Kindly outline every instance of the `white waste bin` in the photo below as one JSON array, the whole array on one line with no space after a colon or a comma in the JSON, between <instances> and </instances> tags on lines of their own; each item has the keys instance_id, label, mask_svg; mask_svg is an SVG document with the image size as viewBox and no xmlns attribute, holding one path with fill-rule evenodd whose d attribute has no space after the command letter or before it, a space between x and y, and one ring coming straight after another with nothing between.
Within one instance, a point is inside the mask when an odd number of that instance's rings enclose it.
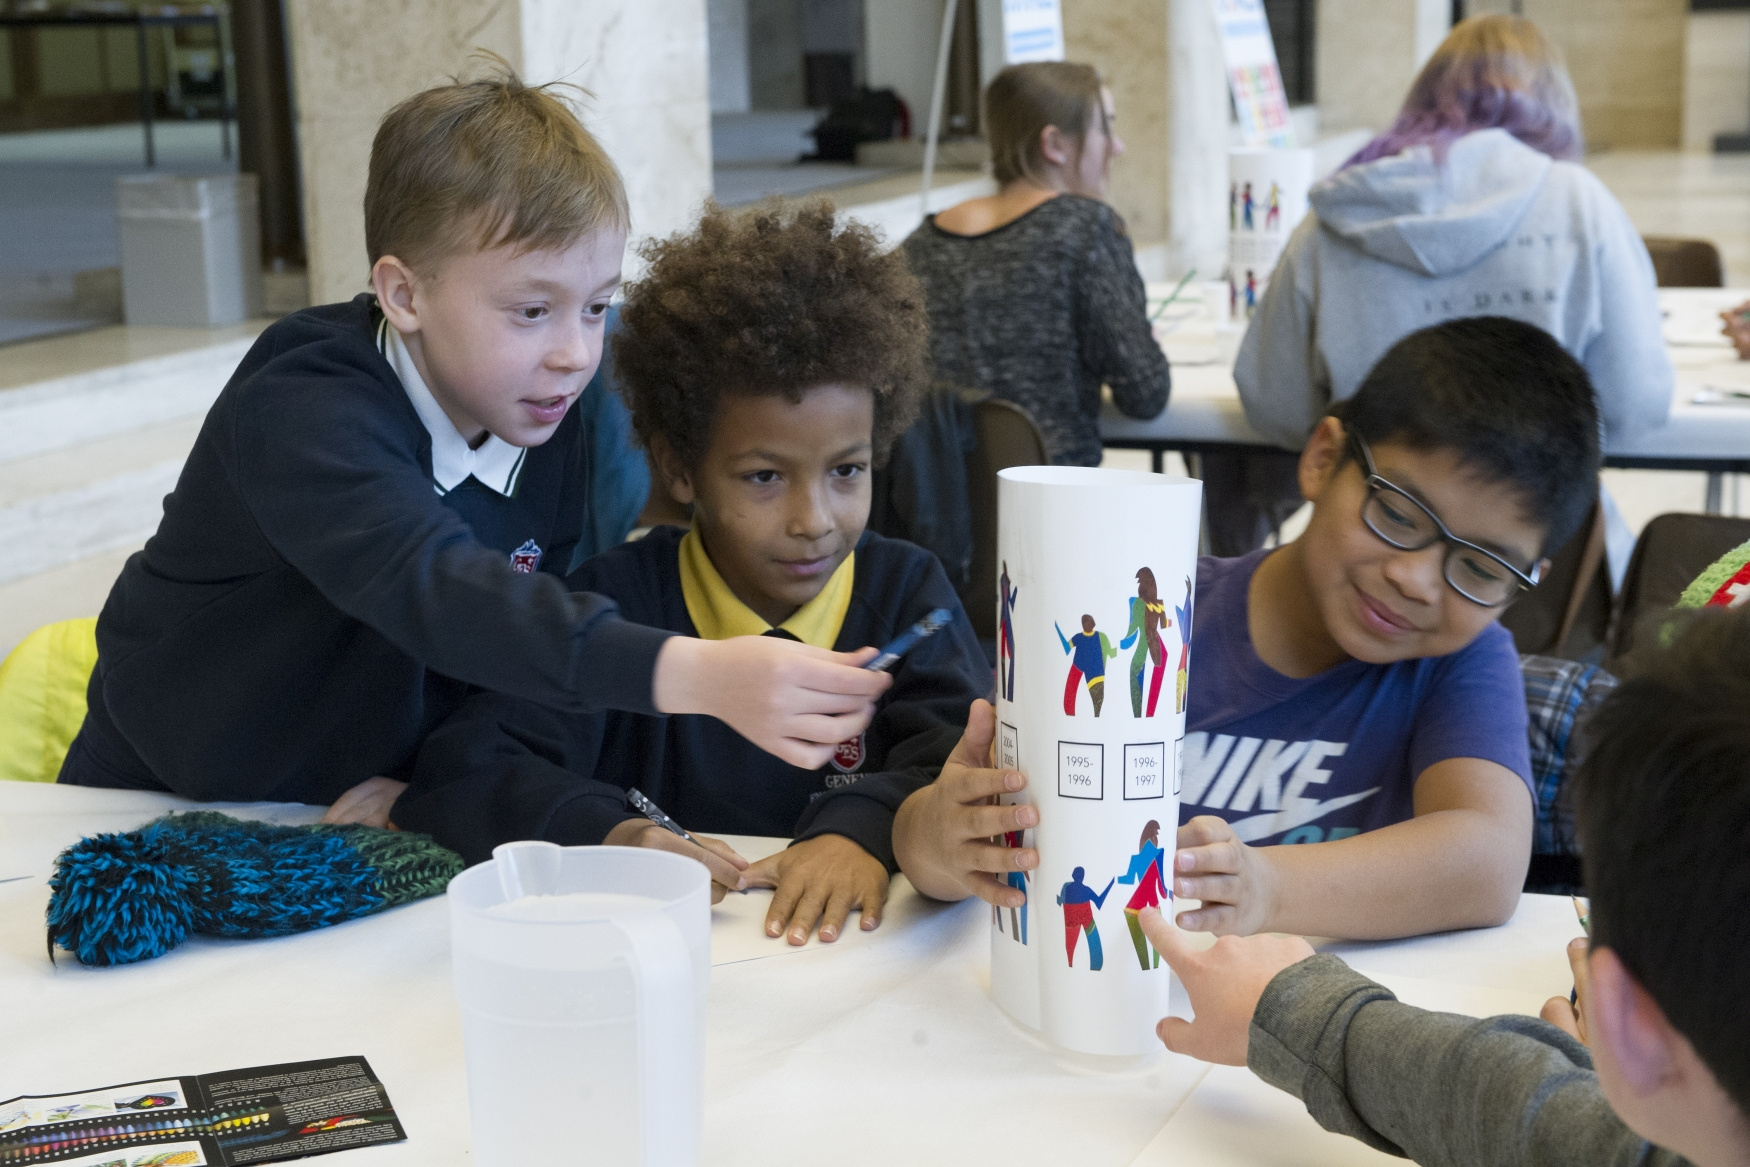
<instances>
[{"instance_id":1,"label":"white waste bin","mask_svg":"<svg viewBox=\"0 0 1750 1167\"><path fill-rule=\"evenodd\" d=\"M237 323L262 311L263 287L260 257L257 178L253 173L210 177L128 176L117 179L117 210L121 245L124 318L129 325L184 326L219 326Z\"/></svg>"}]
</instances>

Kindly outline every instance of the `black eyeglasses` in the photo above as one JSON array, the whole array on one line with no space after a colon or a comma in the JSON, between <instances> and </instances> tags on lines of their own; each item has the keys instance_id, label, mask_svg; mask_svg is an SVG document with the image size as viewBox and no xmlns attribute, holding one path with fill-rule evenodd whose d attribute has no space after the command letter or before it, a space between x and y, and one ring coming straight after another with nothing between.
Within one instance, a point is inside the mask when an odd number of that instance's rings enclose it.
<instances>
[{"instance_id":1,"label":"black eyeglasses","mask_svg":"<svg viewBox=\"0 0 1750 1167\"><path fill-rule=\"evenodd\" d=\"M1354 429L1348 430L1348 440L1361 465L1369 492L1360 512L1364 524L1383 541L1399 550L1418 551L1443 541L1448 547L1442 570L1447 583L1465 599L1484 607L1500 607L1512 601L1520 591L1535 588L1541 575L1541 566L1535 566L1528 575L1492 552L1455 536L1433 512L1411 495L1379 475L1366 443Z\"/></svg>"}]
</instances>

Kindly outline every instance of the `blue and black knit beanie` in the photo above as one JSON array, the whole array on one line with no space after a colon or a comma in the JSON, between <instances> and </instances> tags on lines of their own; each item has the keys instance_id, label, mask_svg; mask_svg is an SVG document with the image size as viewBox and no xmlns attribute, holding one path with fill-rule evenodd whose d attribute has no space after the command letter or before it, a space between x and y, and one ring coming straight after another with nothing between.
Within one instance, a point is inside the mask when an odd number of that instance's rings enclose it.
<instances>
[{"instance_id":1,"label":"blue and black knit beanie","mask_svg":"<svg viewBox=\"0 0 1750 1167\"><path fill-rule=\"evenodd\" d=\"M462 858L421 834L357 825L286 826L236 819L213 811L195 811L158 818L135 831L91 836L68 848L56 860L47 917L50 957L57 946L70 950L82 964L103 966L131 963L163 955L193 933L235 939L271 937L319 928L440 893L463 866Z\"/></svg>"}]
</instances>

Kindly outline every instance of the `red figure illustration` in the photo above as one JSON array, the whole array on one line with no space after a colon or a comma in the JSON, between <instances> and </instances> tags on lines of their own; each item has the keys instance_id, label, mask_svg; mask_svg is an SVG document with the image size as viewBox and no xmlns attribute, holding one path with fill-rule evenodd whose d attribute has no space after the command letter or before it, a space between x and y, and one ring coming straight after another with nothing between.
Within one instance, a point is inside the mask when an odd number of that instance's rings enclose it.
<instances>
[{"instance_id":1,"label":"red figure illustration","mask_svg":"<svg viewBox=\"0 0 1750 1167\"><path fill-rule=\"evenodd\" d=\"M1027 916L1028 904L1024 901L1019 909L1009 908L1011 930L1013 939L1022 944L1027 944ZM1008 886L1020 891L1026 896L1028 873L1023 871L1011 871L1003 878ZM1012 848L1023 847L1023 831L1010 831L1001 836L1005 846ZM999 932L1003 931L1001 908L993 904L993 918Z\"/></svg>"},{"instance_id":2,"label":"red figure illustration","mask_svg":"<svg viewBox=\"0 0 1750 1167\"><path fill-rule=\"evenodd\" d=\"M1136 646L1129 665L1130 691L1134 717L1143 718L1143 678L1150 661L1155 666L1149 691L1146 717L1155 716L1163 676L1164 648L1161 631L1172 623L1165 615L1165 603L1159 599L1155 578L1151 569L1145 566L1137 570L1138 594L1130 600L1130 623L1125 637L1118 646L1123 650Z\"/></svg>"},{"instance_id":3,"label":"red figure illustration","mask_svg":"<svg viewBox=\"0 0 1750 1167\"><path fill-rule=\"evenodd\" d=\"M1018 588L1012 587L1005 559L999 582L999 608L998 679L1003 682L1003 697L1011 702L1014 698L1014 663L1015 657L1013 627L1012 622L1014 605L1018 594ZM1003 669L1006 660L1006 679Z\"/></svg>"},{"instance_id":4,"label":"red figure illustration","mask_svg":"<svg viewBox=\"0 0 1750 1167\"><path fill-rule=\"evenodd\" d=\"M1116 881L1126 884L1136 884L1136 890L1125 905L1125 917L1142 969L1150 970L1150 946L1140 925L1139 912L1147 907L1158 907L1164 898L1170 904L1172 896L1164 881L1163 864L1165 853L1158 843L1160 827L1158 821L1150 820L1142 830L1137 853L1132 857L1127 872ZM1153 967L1159 967L1159 951L1153 954Z\"/></svg>"}]
</instances>

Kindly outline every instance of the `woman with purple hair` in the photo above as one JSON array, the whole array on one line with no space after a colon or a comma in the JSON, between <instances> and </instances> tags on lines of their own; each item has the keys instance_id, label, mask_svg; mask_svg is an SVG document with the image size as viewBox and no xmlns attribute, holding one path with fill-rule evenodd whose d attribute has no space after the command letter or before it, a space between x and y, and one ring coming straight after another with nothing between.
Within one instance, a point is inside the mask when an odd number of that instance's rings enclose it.
<instances>
[{"instance_id":1,"label":"woman with purple hair","mask_svg":"<svg viewBox=\"0 0 1750 1167\"><path fill-rule=\"evenodd\" d=\"M1546 330L1580 361L1593 381L1607 446L1664 423L1672 399L1673 373L1661 336L1655 276L1646 248L1619 203L1579 161L1583 145L1573 87L1556 51L1531 22L1512 16L1480 16L1457 25L1418 75L1395 123L1310 191L1311 209L1287 245L1239 350L1234 374L1250 423L1272 442L1296 451L1331 404L1352 396L1364 375L1395 341L1421 328L1461 316L1500 315L1526 321ZM1239 554L1261 539L1267 520L1299 505L1291 455L1261 454L1244 467L1217 467L1205 490L1215 496L1231 476L1237 484L1210 508L1227 516L1220 554Z\"/></svg>"}]
</instances>

